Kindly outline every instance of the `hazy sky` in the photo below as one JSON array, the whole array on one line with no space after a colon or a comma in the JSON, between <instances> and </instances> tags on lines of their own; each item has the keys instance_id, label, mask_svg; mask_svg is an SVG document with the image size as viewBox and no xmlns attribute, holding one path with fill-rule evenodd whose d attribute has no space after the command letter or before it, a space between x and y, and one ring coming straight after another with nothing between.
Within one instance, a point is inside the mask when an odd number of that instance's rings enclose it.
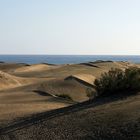
<instances>
[{"instance_id":1,"label":"hazy sky","mask_svg":"<svg viewBox=\"0 0 140 140\"><path fill-rule=\"evenodd\" d=\"M140 0L0 0L0 54L140 54Z\"/></svg>"}]
</instances>

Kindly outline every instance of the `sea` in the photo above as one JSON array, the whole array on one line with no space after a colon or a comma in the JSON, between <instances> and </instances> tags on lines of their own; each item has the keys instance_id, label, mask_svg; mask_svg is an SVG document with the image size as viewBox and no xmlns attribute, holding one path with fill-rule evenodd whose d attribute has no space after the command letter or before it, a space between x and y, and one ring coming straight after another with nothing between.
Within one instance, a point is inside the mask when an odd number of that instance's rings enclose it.
<instances>
[{"instance_id":1,"label":"sea","mask_svg":"<svg viewBox=\"0 0 140 140\"><path fill-rule=\"evenodd\" d=\"M99 60L110 61L127 61L135 63L140 63L140 55L0 55L0 62L15 63L21 63L34 64L41 63L58 64L72 64L95 61Z\"/></svg>"}]
</instances>

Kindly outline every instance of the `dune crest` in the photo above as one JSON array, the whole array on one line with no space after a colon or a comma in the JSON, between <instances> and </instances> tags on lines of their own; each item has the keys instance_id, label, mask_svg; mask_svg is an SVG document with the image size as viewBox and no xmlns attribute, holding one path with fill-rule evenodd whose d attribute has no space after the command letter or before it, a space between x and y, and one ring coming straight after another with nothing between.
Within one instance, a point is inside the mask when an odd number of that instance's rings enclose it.
<instances>
[{"instance_id":1,"label":"dune crest","mask_svg":"<svg viewBox=\"0 0 140 140\"><path fill-rule=\"evenodd\" d=\"M15 72L28 72L41 71L48 70L54 67L54 66L46 64L35 64L28 66L24 66L16 69Z\"/></svg>"},{"instance_id":2,"label":"dune crest","mask_svg":"<svg viewBox=\"0 0 140 140\"><path fill-rule=\"evenodd\" d=\"M94 85L94 80L95 82L96 77L90 74L75 74L77 75L72 75L65 78L65 80L75 79L76 80L83 83L88 84L92 86Z\"/></svg>"},{"instance_id":3,"label":"dune crest","mask_svg":"<svg viewBox=\"0 0 140 140\"><path fill-rule=\"evenodd\" d=\"M39 80L35 78L26 78L15 76L11 74L5 73L7 72L0 71L0 90L10 89L13 88L22 86L27 85L28 85L38 82Z\"/></svg>"},{"instance_id":4,"label":"dune crest","mask_svg":"<svg viewBox=\"0 0 140 140\"><path fill-rule=\"evenodd\" d=\"M12 88L18 86L22 85L21 84L17 77L4 72L0 71L0 90L3 89Z\"/></svg>"},{"instance_id":5,"label":"dune crest","mask_svg":"<svg viewBox=\"0 0 140 140\"><path fill-rule=\"evenodd\" d=\"M127 62L120 61L115 62L109 61L101 61L97 62L90 62L78 64L55 65L40 63L42 64L31 64L33 65L14 63L5 63L0 65L0 104L1 102L0 110L1 114L0 115L0 122L5 122L12 119L11 115L13 114L13 118L20 117L47 110L56 109L60 107L68 106L74 103L86 101L92 98L91 92L94 93L95 89L94 83L95 79L100 77L104 72L108 72L111 68L115 68L124 69L135 66L139 66L140 65ZM69 96L73 101L71 104L64 99L55 97L59 96L63 96Z\"/></svg>"}]
</instances>

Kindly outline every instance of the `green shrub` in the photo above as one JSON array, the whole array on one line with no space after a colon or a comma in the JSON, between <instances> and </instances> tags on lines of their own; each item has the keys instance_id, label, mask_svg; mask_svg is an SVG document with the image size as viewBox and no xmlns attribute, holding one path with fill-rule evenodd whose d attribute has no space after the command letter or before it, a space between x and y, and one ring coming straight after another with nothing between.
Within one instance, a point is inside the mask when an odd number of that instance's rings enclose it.
<instances>
[{"instance_id":1,"label":"green shrub","mask_svg":"<svg viewBox=\"0 0 140 140\"><path fill-rule=\"evenodd\" d=\"M125 87L131 90L139 90L140 88L140 68L136 68L135 67L127 69L125 71L125 83L127 87Z\"/></svg>"},{"instance_id":2,"label":"green shrub","mask_svg":"<svg viewBox=\"0 0 140 140\"><path fill-rule=\"evenodd\" d=\"M124 71L120 69L112 69L107 73L102 74L100 79L96 79L94 84L95 84L97 92L98 92L98 95L104 94L105 95L112 94L120 91L135 90L140 90L140 69L135 67L131 67L133 68L129 68Z\"/></svg>"},{"instance_id":3,"label":"green shrub","mask_svg":"<svg viewBox=\"0 0 140 140\"><path fill-rule=\"evenodd\" d=\"M58 94L60 95L55 95L61 98L68 99L68 100L72 100L72 99L69 95L65 94Z\"/></svg>"}]
</instances>

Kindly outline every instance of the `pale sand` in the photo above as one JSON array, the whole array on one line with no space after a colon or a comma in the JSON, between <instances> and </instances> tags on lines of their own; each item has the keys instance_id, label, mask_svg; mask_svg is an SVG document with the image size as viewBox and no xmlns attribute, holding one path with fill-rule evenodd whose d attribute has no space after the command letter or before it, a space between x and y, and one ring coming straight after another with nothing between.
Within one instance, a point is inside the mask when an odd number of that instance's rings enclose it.
<instances>
[{"instance_id":1,"label":"pale sand","mask_svg":"<svg viewBox=\"0 0 140 140\"><path fill-rule=\"evenodd\" d=\"M71 102L63 100L65 99L56 98L56 95L65 94L69 95L73 99L73 103L85 101L89 99L87 95L87 89L89 88L94 91L94 80L100 77L102 73L106 72L112 68L119 68L124 69L133 66L139 66L134 64L126 62L91 62L89 63L65 65L54 66L56 65L40 64L29 65L23 64L8 64L4 63L0 64L0 118L1 122L11 120L14 118L21 117L35 113L63 107L71 105ZM67 78L71 76L73 78Z\"/></svg>"},{"instance_id":2,"label":"pale sand","mask_svg":"<svg viewBox=\"0 0 140 140\"><path fill-rule=\"evenodd\" d=\"M84 82L90 85L94 85L94 80L95 82L96 77L90 74L83 74L85 73L82 74L72 75L68 77L66 77L66 80L75 79L77 79L80 83L80 81L83 82Z\"/></svg>"},{"instance_id":3,"label":"pale sand","mask_svg":"<svg viewBox=\"0 0 140 140\"><path fill-rule=\"evenodd\" d=\"M15 72L19 72L20 73L25 72L29 72L42 71L47 70L58 67L59 66L45 64L32 64L34 65L20 67L20 68L15 69Z\"/></svg>"}]
</instances>

